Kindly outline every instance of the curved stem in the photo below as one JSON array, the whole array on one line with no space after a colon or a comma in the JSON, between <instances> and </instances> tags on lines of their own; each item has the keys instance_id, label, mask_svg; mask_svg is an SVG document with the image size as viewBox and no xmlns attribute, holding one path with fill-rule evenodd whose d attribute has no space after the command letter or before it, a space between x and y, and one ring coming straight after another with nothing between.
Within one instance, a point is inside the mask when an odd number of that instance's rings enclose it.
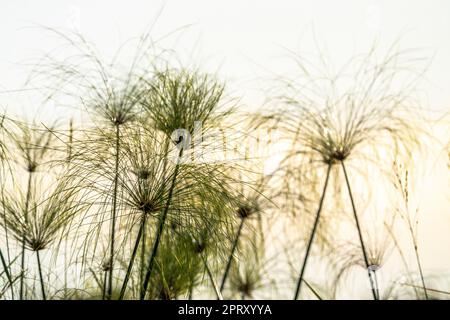
<instances>
[{"instance_id":1,"label":"curved stem","mask_svg":"<svg viewBox=\"0 0 450 320\"><path fill-rule=\"evenodd\" d=\"M141 242L143 231L145 227L146 219L146 213L144 213L141 220L140 226L137 237L136 238L131 257L129 262L127 270L121 290L119 298L119 300L122 300L124 296L131 273L140 242Z\"/></svg>"},{"instance_id":2,"label":"curved stem","mask_svg":"<svg viewBox=\"0 0 450 320\"><path fill-rule=\"evenodd\" d=\"M348 191L351 202L352 208L357 229L361 247L362 249L364 260L366 267L366 269L368 272L369 281L371 285L372 293L374 299L378 301L378 299L375 286L374 281L372 278L372 275L369 268L369 264L367 252L364 243L361 229L354 201L348 176L344 162L345 161L341 161L341 165L343 170Z\"/></svg>"},{"instance_id":3,"label":"curved stem","mask_svg":"<svg viewBox=\"0 0 450 320\"><path fill-rule=\"evenodd\" d=\"M304 273L306 269L307 261L309 256L313 241L317 228L324 201L325 196L329 180L332 164L330 163L327 168L327 172L323 189L319 203L319 205L313 227L307 246L301 269L297 283L296 289L294 297L294 300L297 300L300 293L301 287L303 281Z\"/></svg>"},{"instance_id":4,"label":"curved stem","mask_svg":"<svg viewBox=\"0 0 450 320\"><path fill-rule=\"evenodd\" d=\"M117 212L117 197L118 189L119 167L119 163L120 157L119 159L120 145L120 125L116 124L116 134L115 141L116 139L115 154L115 164L114 179L113 202L112 213L110 238L110 257L109 264L108 283L107 298L109 301L112 297L113 275L114 258L115 242L115 231Z\"/></svg>"},{"instance_id":5,"label":"curved stem","mask_svg":"<svg viewBox=\"0 0 450 320\"><path fill-rule=\"evenodd\" d=\"M40 279L41 289L43 300L46 300L46 296L44 283L42 271L40 258L39 251L38 249L36 252L37 262L39 274Z\"/></svg>"},{"instance_id":6,"label":"curved stem","mask_svg":"<svg viewBox=\"0 0 450 320\"><path fill-rule=\"evenodd\" d=\"M222 279L220 288L220 292L222 292L224 288L230 269L235 252L236 251L240 236L245 222L245 218L242 218L238 229L236 235L227 263Z\"/></svg>"},{"instance_id":7,"label":"curved stem","mask_svg":"<svg viewBox=\"0 0 450 320\"><path fill-rule=\"evenodd\" d=\"M180 165L180 163L183 153L183 146L181 146L179 153L172 180L168 195L168 198L159 222L158 227L156 231L156 235L155 240L149 260L145 277L142 289L143 289L140 295L140 299L144 301L153 268L154 261L158 250L161 237L164 229L165 223L169 209L170 205L172 201L173 192L175 187Z\"/></svg>"}]
</instances>

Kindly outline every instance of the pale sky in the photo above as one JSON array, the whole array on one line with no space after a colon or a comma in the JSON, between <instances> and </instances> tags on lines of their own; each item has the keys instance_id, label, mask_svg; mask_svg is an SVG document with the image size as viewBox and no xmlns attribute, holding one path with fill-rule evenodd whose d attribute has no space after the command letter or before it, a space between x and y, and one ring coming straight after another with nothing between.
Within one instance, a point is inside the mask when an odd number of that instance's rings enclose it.
<instances>
[{"instance_id":1,"label":"pale sky","mask_svg":"<svg viewBox=\"0 0 450 320\"><path fill-rule=\"evenodd\" d=\"M375 39L379 40L381 49L401 37L401 48L423 48L426 56L433 59L423 86L425 93L423 104L435 112L450 110L450 30L450 2L445 0L419 1L382 1L366 0L342 1L250 0L246 1L232 0L226 1L196 0L188 1L176 0L154 1L72 1L56 0L33 1L20 0L2 3L0 13L0 38L2 42L0 53L0 91L20 89L31 67L18 67L17 63L22 63L39 57L61 45L61 41L37 26L68 29L77 28L107 56L113 54L124 41L142 34L152 22L157 21L152 33L154 38L167 34L181 27L191 25L169 40L165 45L174 47L184 63L202 66L207 71L218 71L219 75L229 81L236 95L242 96L247 105L259 105L263 100L260 90L265 86L260 82L292 69L292 65L287 56L287 50L301 51L311 51L313 29L321 43L325 43L336 65L351 56L368 49ZM0 105L13 108L10 94L0 93Z\"/></svg>"}]
</instances>

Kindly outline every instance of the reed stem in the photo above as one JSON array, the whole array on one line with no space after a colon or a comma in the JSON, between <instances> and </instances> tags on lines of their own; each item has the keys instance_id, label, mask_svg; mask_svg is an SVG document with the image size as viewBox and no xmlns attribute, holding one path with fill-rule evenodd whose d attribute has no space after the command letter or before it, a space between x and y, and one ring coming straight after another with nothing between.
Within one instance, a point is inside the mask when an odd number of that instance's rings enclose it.
<instances>
[{"instance_id":1,"label":"reed stem","mask_svg":"<svg viewBox=\"0 0 450 320\"><path fill-rule=\"evenodd\" d=\"M371 271L373 272L373 277L375 285L376 290L376 294L378 301L380 298L380 293L378 280L376 270Z\"/></svg>"},{"instance_id":2,"label":"reed stem","mask_svg":"<svg viewBox=\"0 0 450 320\"><path fill-rule=\"evenodd\" d=\"M6 213L5 211L3 212L4 230L5 234L6 252L9 265L11 265L10 249L9 244L9 237L7 225L6 221L7 221L6 217ZM5 268L5 272L7 276L10 283L11 297L13 301L14 299L14 288L11 275L10 270L7 269L7 264L2 252L0 248L0 254L3 266ZM4 196L3 187L1 192L2 200L3 202Z\"/></svg>"},{"instance_id":3,"label":"reed stem","mask_svg":"<svg viewBox=\"0 0 450 320\"><path fill-rule=\"evenodd\" d=\"M422 267L417 245L414 240L414 246L416 259L419 270L420 275L423 289L426 300L429 300L429 298L427 290L425 283Z\"/></svg>"},{"instance_id":4,"label":"reed stem","mask_svg":"<svg viewBox=\"0 0 450 320\"><path fill-rule=\"evenodd\" d=\"M37 262L39 274L40 280L41 289L43 300L46 300L46 296L44 282L41 265L40 254L39 255L39 250L37 250L36 253Z\"/></svg>"},{"instance_id":5,"label":"reed stem","mask_svg":"<svg viewBox=\"0 0 450 320\"><path fill-rule=\"evenodd\" d=\"M370 284L371 284L372 293L374 300L378 300L377 294L374 282L371 272L370 273L369 262L367 252L364 243L361 229L354 201L348 176L345 165L343 160L342 159L341 164L344 173L345 179L351 202L352 208L357 229L361 247L363 254L364 260L368 274Z\"/></svg>"},{"instance_id":6,"label":"reed stem","mask_svg":"<svg viewBox=\"0 0 450 320\"><path fill-rule=\"evenodd\" d=\"M131 257L128 266L127 270L121 290L119 298L119 300L122 300L125 294L125 293L129 279L131 274L138 248L142 238L143 231L145 227L146 221L146 213L143 213L137 237L136 238Z\"/></svg>"},{"instance_id":7,"label":"reed stem","mask_svg":"<svg viewBox=\"0 0 450 320\"><path fill-rule=\"evenodd\" d=\"M142 234L141 243L140 269L139 288L139 295L141 295L143 290L143 283L145 274L144 273L145 258L146 248L146 226L144 226Z\"/></svg>"},{"instance_id":8,"label":"reed stem","mask_svg":"<svg viewBox=\"0 0 450 320\"><path fill-rule=\"evenodd\" d=\"M106 297L107 283L108 272L105 269L103 279L103 285L101 289L102 289L102 300L105 300Z\"/></svg>"},{"instance_id":9,"label":"reed stem","mask_svg":"<svg viewBox=\"0 0 450 320\"><path fill-rule=\"evenodd\" d=\"M113 275L114 260L115 240L115 233L117 214L117 198L118 188L119 168L119 164L120 156L119 158L120 146L120 124L115 125L116 130L116 134L115 141L116 139L115 154L115 164L114 179L113 202L111 225L110 253L109 269L108 278L108 288L106 297L109 301L112 297Z\"/></svg>"},{"instance_id":10,"label":"reed stem","mask_svg":"<svg viewBox=\"0 0 450 320\"><path fill-rule=\"evenodd\" d=\"M223 300L223 297L220 290L219 289L211 271L207 263L206 257L202 256L203 262L204 260L204 265L207 272L209 278L214 289L217 299L218 300ZM191 296L192 298L192 295Z\"/></svg>"},{"instance_id":11,"label":"reed stem","mask_svg":"<svg viewBox=\"0 0 450 320\"><path fill-rule=\"evenodd\" d=\"M20 293L19 291L20 300L23 300L24 296L24 285L25 263L25 237L22 238L21 259L21 266L20 287ZM28 221L28 215L29 205L31 198L31 187L33 171L30 170L28 176L27 191L25 203L25 215L24 219L26 224Z\"/></svg>"},{"instance_id":12,"label":"reed stem","mask_svg":"<svg viewBox=\"0 0 450 320\"><path fill-rule=\"evenodd\" d=\"M7 265L6 261L2 252L0 248L0 259L5 273L7 277L8 281L9 282L12 296L12 299L14 299L13 283L11 275L9 271L9 269Z\"/></svg>"},{"instance_id":13,"label":"reed stem","mask_svg":"<svg viewBox=\"0 0 450 320\"><path fill-rule=\"evenodd\" d=\"M329 180L332 164L328 163L327 171L324 185L320 200L319 205L311 234L308 242L306 251L297 283L296 289L294 297L294 300L297 300L301 290L301 286L303 281L304 274L312 245L317 228L319 221L320 215L322 210L326 192Z\"/></svg>"},{"instance_id":14,"label":"reed stem","mask_svg":"<svg viewBox=\"0 0 450 320\"><path fill-rule=\"evenodd\" d=\"M153 268L155 258L158 250L161 237L164 229L165 223L170 206L172 201L173 193L176 183L180 165L180 163L183 153L184 148L181 146L178 157L173 176L171 184L168 195L168 198L161 217L156 231L156 235L155 240L149 260L145 277L143 285L143 289L140 295L140 300L144 300L147 290Z\"/></svg>"},{"instance_id":15,"label":"reed stem","mask_svg":"<svg viewBox=\"0 0 450 320\"><path fill-rule=\"evenodd\" d=\"M240 237L245 222L245 218L241 218L241 222L237 231L235 239L233 243L232 249L230 253L221 283L220 290L220 292L222 292L225 286L226 281L231 267L232 262Z\"/></svg>"}]
</instances>

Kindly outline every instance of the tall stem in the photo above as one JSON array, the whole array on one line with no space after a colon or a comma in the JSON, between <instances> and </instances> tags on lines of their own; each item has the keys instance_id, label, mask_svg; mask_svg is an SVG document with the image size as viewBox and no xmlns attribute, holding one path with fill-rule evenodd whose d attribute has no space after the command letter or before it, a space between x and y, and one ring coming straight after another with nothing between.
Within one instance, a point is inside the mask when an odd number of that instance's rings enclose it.
<instances>
[{"instance_id":1,"label":"tall stem","mask_svg":"<svg viewBox=\"0 0 450 320\"><path fill-rule=\"evenodd\" d=\"M19 297L20 295L20 300L23 300L24 294L24 284L25 262L25 237L22 238L21 259L21 267L20 286L20 290ZM28 215L29 205L31 197L31 187L33 171L29 171L27 189L27 191L25 203L25 213L24 211L25 216L24 219L26 224L28 221Z\"/></svg>"},{"instance_id":2,"label":"tall stem","mask_svg":"<svg viewBox=\"0 0 450 320\"><path fill-rule=\"evenodd\" d=\"M25 267L25 238L22 238L21 257L21 263L20 282L20 289L19 294L20 300L23 300L24 298L24 285Z\"/></svg>"},{"instance_id":3,"label":"tall stem","mask_svg":"<svg viewBox=\"0 0 450 320\"><path fill-rule=\"evenodd\" d=\"M6 216L6 212L7 211L3 210L3 216L4 226L3 224L5 235L6 251L7 257L9 264L10 267L11 265L11 259L10 254L9 239L8 230L6 220L7 222ZM0 248L0 256L6 274L8 278L8 280L10 284L11 296L12 300L14 300L14 288L10 271L7 264L2 252ZM3 187L1 193L2 198L2 202L4 198Z\"/></svg>"},{"instance_id":4,"label":"tall stem","mask_svg":"<svg viewBox=\"0 0 450 320\"><path fill-rule=\"evenodd\" d=\"M107 286L107 281L108 273L105 269L103 278L102 295L102 300L105 300L106 296Z\"/></svg>"},{"instance_id":5,"label":"tall stem","mask_svg":"<svg viewBox=\"0 0 450 320\"><path fill-rule=\"evenodd\" d=\"M318 300L323 300L319 293L305 280L303 280L303 281L310 291L315 295Z\"/></svg>"},{"instance_id":6,"label":"tall stem","mask_svg":"<svg viewBox=\"0 0 450 320\"><path fill-rule=\"evenodd\" d=\"M43 277L41 266L41 262L40 259L39 250L37 250L36 253L38 269L39 273L41 289L43 300L46 300L46 296Z\"/></svg>"},{"instance_id":7,"label":"tall stem","mask_svg":"<svg viewBox=\"0 0 450 320\"><path fill-rule=\"evenodd\" d=\"M307 246L301 269L297 283L296 289L294 297L294 300L297 300L300 293L301 287L303 280L304 274L312 245L317 228L324 201L329 180L332 164L328 163L327 171L324 185L320 200L319 205L313 227Z\"/></svg>"},{"instance_id":8,"label":"tall stem","mask_svg":"<svg viewBox=\"0 0 450 320\"><path fill-rule=\"evenodd\" d=\"M378 280L376 272L376 270L371 271L373 272L373 278L375 285L376 290L376 294L378 301L380 298L380 292L379 287Z\"/></svg>"},{"instance_id":9,"label":"tall stem","mask_svg":"<svg viewBox=\"0 0 450 320\"><path fill-rule=\"evenodd\" d=\"M9 269L5 259L1 250L0 248L0 258L4 271L6 275L11 289L12 299L14 299L13 283L11 275L9 271Z\"/></svg>"},{"instance_id":10,"label":"tall stem","mask_svg":"<svg viewBox=\"0 0 450 320\"><path fill-rule=\"evenodd\" d=\"M378 301L377 293L372 275L369 268L369 264L367 252L364 243L361 229L354 201L348 176L344 162L345 161L341 161L341 165L343 170L351 202L352 208L357 229L361 247L363 254L364 260L368 274L370 285L371 283L372 294L374 299Z\"/></svg>"},{"instance_id":11,"label":"tall stem","mask_svg":"<svg viewBox=\"0 0 450 320\"><path fill-rule=\"evenodd\" d=\"M139 295L142 295L143 290L144 272L145 259L146 247L146 226L145 224L142 232L141 243L140 269L139 286Z\"/></svg>"},{"instance_id":12,"label":"tall stem","mask_svg":"<svg viewBox=\"0 0 450 320\"><path fill-rule=\"evenodd\" d=\"M119 163L120 157L119 159L120 145L120 125L116 123L115 129L116 127L116 133L115 160L114 182L113 199L113 203L111 224L111 228L110 251L109 270L107 298L109 301L112 297L113 277L114 256L115 244L115 233L117 213L117 197L118 189L119 167Z\"/></svg>"},{"instance_id":13,"label":"tall stem","mask_svg":"<svg viewBox=\"0 0 450 320\"><path fill-rule=\"evenodd\" d=\"M416 239L414 230L413 226L411 222L411 219L409 215L409 208L408 199L407 195L404 195L405 201L405 205L408 216L407 221L410 235L411 235L412 242L414 247L415 255L416 260L420 275L422 284L422 289L423 289L426 300L428 300L429 299L427 289L425 283L423 272L422 268L419 254L418 249L417 239Z\"/></svg>"},{"instance_id":14,"label":"tall stem","mask_svg":"<svg viewBox=\"0 0 450 320\"><path fill-rule=\"evenodd\" d=\"M143 289L140 295L140 299L144 301L153 268L154 261L158 250L161 237L164 229L165 223L169 209L172 199L173 193L176 183L180 165L180 163L183 153L183 146L181 146L179 153L172 180L168 195L168 198L160 219L156 233L155 241L152 250L149 260L145 277L143 285Z\"/></svg>"},{"instance_id":15,"label":"tall stem","mask_svg":"<svg viewBox=\"0 0 450 320\"><path fill-rule=\"evenodd\" d=\"M138 234L136 238L131 257L128 266L127 270L121 290L119 298L119 300L122 300L124 296L134 263L135 258L138 250L139 245L141 241L144 228L145 228L146 218L146 213L143 213Z\"/></svg>"},{"instance_id":16,"label":"tall stem","mask_svg":"<svg viewBox=\"0 0 450 320\"><path fill-rule=\"evenodd\" d=\"M193 300L193 284L191 284L189 290L188 299L186 300Z\"/></svg>"},{"instance_id":17,"label":"tall stem","mask_svg":"<svg viewBox=\"0 0 450 320\"><path fill-rule=\"evenodd\" d=\"M223 300L223 296L222 296L221 292L218 287L211 271L207 263L206 257L202 255L202 258L204 262L204 265L213 287L217 298L219 300Z\"/></svg>"},{"instance_id":18,"label":"tall stem","mask_svg":"<svg viewBox=\"0 0 450 320\"><path fill-rule=\"evenodd\" d=\"M228 258L227 264L222 279L220 288L220 292L222 292L224 288L230 269L235 252L236 251L240 236L245 222L245 218L241 218L241 222L237 231L235 239L233 243L232 249Z\"/></svg>"},{"instance_id":19,"label":"tall stem","mask_svg":"<svg viewBox=\"0 0 450 320\"><path fill-rule=\"evenodd\" d=\"M422 284L423 289L426 300L428 300L429 299L427 289L425 283L423 272L419 255L418 250L417 244L415 240L414 241L414 246L416 259L418 266Z\"/></svg>"}]
</instances>

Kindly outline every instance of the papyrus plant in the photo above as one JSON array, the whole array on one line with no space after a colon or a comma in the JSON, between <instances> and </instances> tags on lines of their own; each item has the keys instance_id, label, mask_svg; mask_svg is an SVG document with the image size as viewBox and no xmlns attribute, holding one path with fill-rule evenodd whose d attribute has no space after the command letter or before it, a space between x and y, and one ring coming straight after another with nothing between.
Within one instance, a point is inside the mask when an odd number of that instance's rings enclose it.
<instances>
[{"instance_id":1,"label":"papyrus plant","mask_svg":"<svg viewBox=\"0 0 450 320\"><path fill-rule=\"evenodd\" d=\"M347 164L363 170L368 163L378 164L383 162L383 155L396 153L408 156L411 150L418 142L411 109L415 104L414 90L423 70L415 71L418 61L411 50L400 50L394 45L382 56L378 56L378 51L372 48L368 53L356 56L348 61L342 68L334 72L329 61L321 52L315 63L299 55L294 58L299 71L298 76L293 80L282 81L284 93L280 93L279 105L283 112L276 116L279 129L291 136L291 150L287 157L293 159L298 159L298 170L324 170L324 181L314 223L307 244L295 291L294 298L298 298L303 280L305 269L322 211L332 168L339 166L343 173L365 266L369 267L368 255L357 210ZM373 295L376 299L376 293L371 275L368 270ZM302 165L308 164L309 168Z\"/></svg>"}]
</instances>

